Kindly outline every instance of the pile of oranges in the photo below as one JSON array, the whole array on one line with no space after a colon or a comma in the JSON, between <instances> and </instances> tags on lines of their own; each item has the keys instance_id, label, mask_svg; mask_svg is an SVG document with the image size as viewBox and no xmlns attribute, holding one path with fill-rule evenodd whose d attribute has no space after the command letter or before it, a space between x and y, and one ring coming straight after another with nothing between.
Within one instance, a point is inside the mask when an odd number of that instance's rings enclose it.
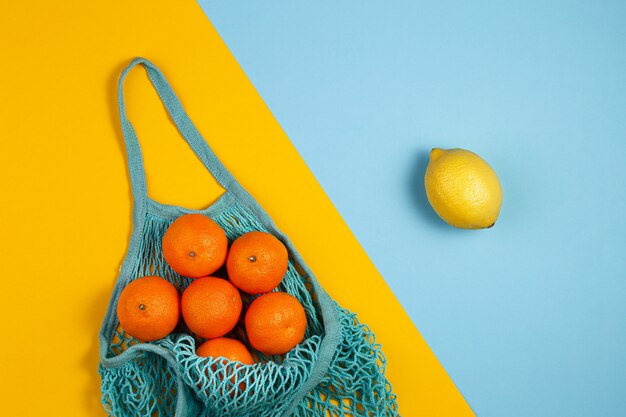
<instances>
[{"instance_id":1,"label":"pile of oranges","mask_svg":"<svg viewBox=\"0 0 626 417\"><path fill-rule=\"evenodd\" d=\"M162 240L162 252L166 261L175 272L193 280L180 296L178 290L166 279L156 276L145 276L130 282L123 290L118 300L117 313L121 327L131 336L143 342L158 340L169 335L178 325L181 315L186 325L193 334L207 340L196 349L197 355L205 357L220 357L246 364L253 364L254 360L248 348L238 340L224 337L236 327L239 322L243 307L241 292L252 295L260 295L248 306L244 320L245 333L251 346L262 354L275 355L287 353L303 340L307 323L304 309L296 298L284 292L272 292L280 284L288 269L288 251L281 241L271 234L258 231L249 232L236 239L229 248L225 231L215 222L203 214L187 214L177 218L168 228ZM225 265L228 279L211 276Z\"/></svg>"}]
</instances>

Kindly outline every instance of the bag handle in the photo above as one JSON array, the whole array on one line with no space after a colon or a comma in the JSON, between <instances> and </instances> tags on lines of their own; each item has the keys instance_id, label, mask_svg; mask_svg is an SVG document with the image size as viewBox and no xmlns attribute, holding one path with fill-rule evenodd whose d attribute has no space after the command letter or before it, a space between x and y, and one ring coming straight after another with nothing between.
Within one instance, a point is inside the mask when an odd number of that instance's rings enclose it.
<instances>
[{"instance_id":1,"label":"bag handle","mask_svg":"<svg viewBox=\"0 0 626 417\"><path fill-rule=\"evenodd\" d=\"M124 96L123 85L127 75L135 66L140 65L144 67L153 86L178 130L188 144L207 169L221 186L228 191L238 191L241 187L220 161L200 134L183 108L181 103L172 88L159 69L147 59L138 57L132 60L130 64L121 73L118 84L118 104L122 131L126 145L132 191L136 204L144 205L147 198L147 188L142 153L137 136L132 124L127 116Z\"/></svg>"}]
</instances>

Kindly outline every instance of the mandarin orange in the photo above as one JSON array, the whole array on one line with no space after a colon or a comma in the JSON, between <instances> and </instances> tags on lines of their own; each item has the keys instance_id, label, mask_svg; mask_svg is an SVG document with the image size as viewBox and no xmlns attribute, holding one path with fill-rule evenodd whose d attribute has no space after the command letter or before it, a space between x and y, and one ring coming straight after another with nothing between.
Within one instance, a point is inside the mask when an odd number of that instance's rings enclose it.
<instances>
[{"instance_id":1,"label":"mandarin orange","mask_svg":"<svg viewBox=\"0 0 626 417\"><path fill-rule=\"evenodd\" d=\"M219 338L207 340L196 349L197 356L219 358L217 357L225 358L230 361L234 361L249 365L253 365L254 361L249 351L243 343L235 339L221 337Z\"/></svg>"},{"instance_id":2,"label":"mandarin orange","mask_svg":"<svg viewBox=\"0 0 626 417\"><path fill-rule=\"evenodd\" d=\"M231 331L238 322L242 309L242 299L237 289L225 279L213 277L204 277L193 280L183 293L181 302L183 319L191 331L204 338L215 338L220 337Z\"/></svg>"},{"instance_id":3,"label":"mandarin orange","mask_svg":"<svg viewBox=\"0 0 626 417\"><path fill-rule=\"evenodd\" d=\"M162 247L164 258L174 271L185 277L194 278L210 275L221 267L226 259L228 248L228 241L224 230L213 220L203 214L187 214L177 218L168 228L163 236Z\"/></svg>"},{"instance_id":4,"label":"mandarin orange","mask_svg":"<svg viewBox=\"0 0 626 417\"><path fill-rule=\"evenodd\" d=\"M131 336L142 341L154 341L165 337L171 333L178 323L180 315L180 299L177 289L166 279L156 276L147 276L136 279L128 284L122 291L118 300L116 311L121 327Z\"/></svg>"},{"instance_id":5,"label":"mandarin orange","mask_svg":"<svg viewBox=\"0 0 626 417\"><path fill-rule=\"evenodd\" d=\"M245 317L245 327L248 339L253 348L265 354L274 355L287 353L303 340L306 331L307 321L304 308L296 298L284 292L272 292L263 295L253 301L249 307Z\"/></svg>"},{"instance_id":6,"label":"mandarin orange","mask_svg":"<svg viewBox=\"0 0 626 417\"><path fill-rule=\"evenodd\" d=\"M259 294L271 291L280 284L288 268L288 252L284 244L277 238L270 233L254 231L245 234L235 240L231 246L226 263L229 280L239 289L250 294Z\"/></svg>"}]
</instances>

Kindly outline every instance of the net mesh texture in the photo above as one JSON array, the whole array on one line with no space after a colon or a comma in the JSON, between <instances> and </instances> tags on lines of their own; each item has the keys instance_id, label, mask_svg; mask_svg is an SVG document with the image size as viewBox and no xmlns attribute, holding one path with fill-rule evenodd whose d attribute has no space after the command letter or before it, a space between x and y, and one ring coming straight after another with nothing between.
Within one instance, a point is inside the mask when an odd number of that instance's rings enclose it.
<instances>
[{"instance_id":1,"label":"net mesh texture","mask_svg":"<svg viewBox=\"0 0 626 417\"><path fill-rule=\"evenodd\" d=\"M290 260L287 273L276 290L286 292L297 298L304 307L307 318L307 328L304 341L286 354L278 356L266 356L252 348L248 342L241 322L226 336L240 340L249 348L255 360L255 365L245 365L220 358L197 357L195 350L204 339L192 336L182 321L172 334L165 338L151 343L167 349L174 356L177 369L161 355L146 350L117 367L99 367L102 384L102 402L107 413L116 417L175 417L179 377L191 391L193 407L188 407L185 417L271 417L283 415L295 398L297 391L308 378L317 359L324 332L320 311L310 279ZM396 398L385 376L385 358L371 330L359 321L354 314L332 302L339 315L339 343L326 373L319 383L298 402L291 415L299 417L327 417L352 416L356 417L399 416ZM161 250L161 240L166 230L176 216L168 216L148 211L144 224L138 259L126 283L145 275L156 275L166 278L177 287L180 294L192 281L175 273L164 260ZM218 214L209 216L225 230L229 242L250 231L268 231L248 209L236 202ZM107 357L115 357L138 342L120 328L116 315L112 315L114 330L108 339ZM241 293L245 311L255 297ZM224 268L212 275L226 277Z\"/></svg>"}]
</instances>

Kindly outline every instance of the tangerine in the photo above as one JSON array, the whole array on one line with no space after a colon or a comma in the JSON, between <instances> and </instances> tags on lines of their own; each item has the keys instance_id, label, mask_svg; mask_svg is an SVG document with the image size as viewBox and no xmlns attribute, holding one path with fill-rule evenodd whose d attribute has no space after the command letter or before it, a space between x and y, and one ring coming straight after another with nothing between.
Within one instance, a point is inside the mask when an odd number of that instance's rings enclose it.
<instances>
[{"instance_id":1,"label":"tangerine","mask_svg":"<svg viewBox=\"0 0 626 417\"><path fill-rule=\"evenodd\" d=\"M306 315L303 307L297 299L289 294L282 292L272 292L263 295L253 301L249 307L245 317L245 326L249 342L255 349L265 354L274 355L283 354L288 352L303 340L305 334L307 323Z\"/></svg>"},{"instance_id":2,"label":"tangerine","mask_svg":"<svg viewBox=\"0 0 626 417\"><path fill-rule=\"evenodd\" d=\"M213 277L204 277L193 280L183 293L181 302L183 318L190 330L199 336L206 338L215 338L220 337L231 331L238 322L242 309L242 301L239 292L231 283L224 279Z\"/></svg>"},{"instance_id":3,"label":"tangerine","mask_svg":"<svg viewBox=\"0 0 626 417\"><path fill-rule=\"evenodd\" d=\"M180 318L180 299L177 289L166 279L156 276L144 276L136 279L128 284L122 291L118 300L116 311L121 327L131 336L142 341L152 341L164 338L174 330Z\"/></svg>"},{"instance_id":4,"label":"tangerine","mask_svg":"<svg viewBox=\"0 0 626 417\"><path fill-rule=\"evenodd\" d=\"M197 348L196 354L203 357L224 358L230 361L239 362L232 368L223 374L219 373L220 382L224 382L224 376L233 375L228 380L231 385L220 385L219 390L221 395L228 393L231 398L239 392L244 392L246 388L246 382L240 382L237 386L237 377L236 372L243 364L248 365L253 365L254 363L252 356L244 344L234 339L222 337L208 340ZM214 373L218 370L217 364L213 364L210 368L211 372ZM206 369L205 376L210 379L211 375ZM203 389L202 384L198 388Z\"/></svg>"},{"instance_id":5,"label":"tangerine","mask_svg":"<svg viewBox=\"0 0 626 417\"><path fill-rule=\"evenodd\" d=\"M251 354L244 344L235 339L220 337L222 338L211 339L206 341L196 349L197 356L218 358L219 357L225 358L230 361L238 362L249 365L255 364Z\"/></svg>"},{"instance_id":6,"label":"tangerine","mask_svg":"<svg viewBox=\"0 0 626 417\"><path fill-rule=\"evenodd\" d=\"M226 263L229 280L239 289L250 294L259 294L271 291L280 284L288 268L288 252L284 244L277 238L270 233L254 231L245 234L235 240L231 246Z\"/></svg>"},{"instance_id":7,"label":"tangerine","mask_svg":"<svg viewBox=\"0 0 626 417\"><path fill-rule=\"evenodd\" d=\"M165 260L173 270L183 276L194 278L210 275L221 267L226 260L228 248L228 241L224 230L213 220L202 214L187 214L179 217L170 225L163 236L162 249Z\"/></svg>"}]
</instances>

